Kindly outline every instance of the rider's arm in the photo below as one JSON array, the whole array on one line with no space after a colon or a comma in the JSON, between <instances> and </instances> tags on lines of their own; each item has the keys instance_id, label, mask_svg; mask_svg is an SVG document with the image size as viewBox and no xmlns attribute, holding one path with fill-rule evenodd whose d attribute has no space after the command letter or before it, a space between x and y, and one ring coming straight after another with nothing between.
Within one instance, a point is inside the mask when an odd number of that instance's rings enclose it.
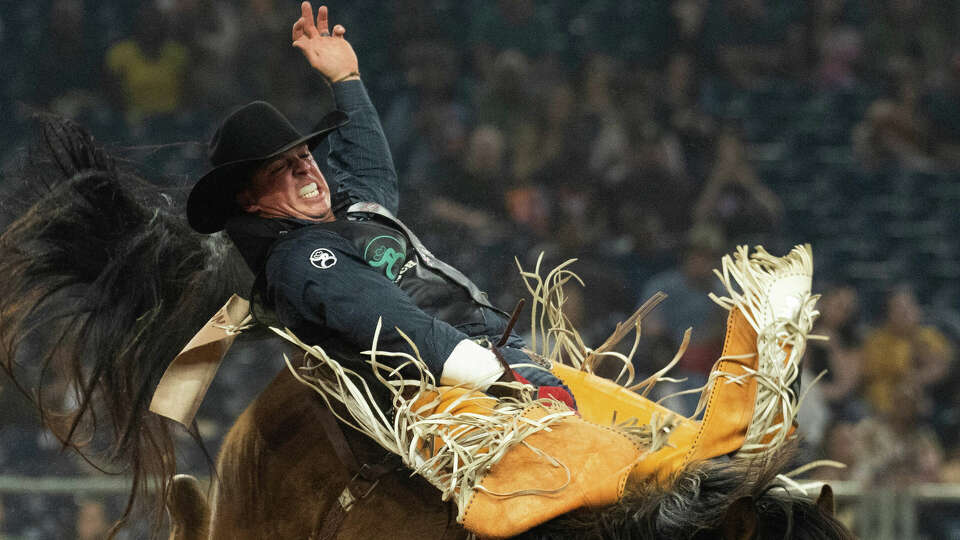
<instances>
[{"instance_id":1,"label":"rider's arm","mask_svg":"<svg viewBox=\"0 0 960 540\"><path fill-rule=\"evenodd\" d=\"M345 192L351 200L377 202L396 215L398 208L398 192L397 175L390 150L376 110L372 104L363 84L358 78L332 84L336 106L348 114L350 122L328 136L330 150L327 161L334 172L334 179L338 185L338 193Z\"/></svg>"},{"instance_id":2,"label":"rider's arm","mask_svg":"<svg viewBox=\"0 0 960 540\"><path fill-rule=\"evenodd\" d=\"M315 22L309 1L301 4L301 16L292 27L293 46L301 50L309 64L330 82L337 106L349 115L350 123L331 134L328 138L330 149L328 160L334 171L334 180L339 184L338 195L347 195L352 201L366 201L379 203L395 215L398 208L397 177L390 151L377 114L359 77L358 61L354 50L344 37L347 30L341 25L336 25L329 31L328 10L324 5L318 8Z\"/></svg>"},{"instance_id":3,"label":"rider's arm","mask_svg":"<svg viewBox=\"0 0 960 540\"><path fill-rule=\"evenodd\" d=\"M371 348L378 321L383 319L377 350L413 352L396 328L402 330L413 342L433 375L443 384L467 384L484 389L504 371L493 353L469 340L468 336L446 323L423 312L406 293L381 274L366 264L354 246L340 235L322 229L307 231L275 245L266 266L268 293L282 322L292 328L325 328L334 337L352 344L363 351Z\"/></svg>"}]
</instances>

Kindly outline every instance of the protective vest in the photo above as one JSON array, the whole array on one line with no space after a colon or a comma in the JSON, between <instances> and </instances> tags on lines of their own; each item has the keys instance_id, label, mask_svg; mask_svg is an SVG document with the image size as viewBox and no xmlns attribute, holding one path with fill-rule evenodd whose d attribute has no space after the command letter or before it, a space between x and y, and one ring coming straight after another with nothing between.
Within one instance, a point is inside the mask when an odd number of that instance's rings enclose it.
<instances>
[{"instance_id":1,"label":"protective vest","mask_svg":"<svg viewBox=\"0 0 960 540\"><path fill-rule=\"evenodd\" d=\"M485 293L460 271L435 257L409 228L382 206L376 203L362 202L351 205L346 212L346 221L337 221L324 224L354 243L365 260L372 266L382 268L387 278L392 280L413 299L416 304L426 312L452 324L479 323L485 321L479 312L481 306L506 316L508 315L493 306ZM400 258L404 261L398 270L398 262ZM405 250L402 254L397 250L397 246ZM390 274L392 269L395 273L395 277Z\"/></svg>"}]
</instances>

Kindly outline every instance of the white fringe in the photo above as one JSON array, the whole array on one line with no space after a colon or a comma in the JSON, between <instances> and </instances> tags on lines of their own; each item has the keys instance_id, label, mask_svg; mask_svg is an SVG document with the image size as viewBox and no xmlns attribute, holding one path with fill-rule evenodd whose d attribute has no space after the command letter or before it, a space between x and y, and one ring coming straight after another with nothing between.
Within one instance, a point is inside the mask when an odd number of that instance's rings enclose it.
<instances>
[{"instance_id":1,"label":"white fringe","mask_svg":"<svg viewBox=\"0 0 960 540\"><path fill-rule=\"evenodd\" d=\"M774 480L775 485L779 485L789 492L805 497L810 497L812 493L818 492L820 488L825 484L821 481L812 481L802 482L794 479L797 477L811 470L824 467L839 469L846 469L846 464L837 461L824 459L810 462L791 471L784 474L778 474Z\"/></svg>"},{"instance_id":2,"label":"white fringe","mask_svg":"<svg viewBox=\"0 0 960 540\"><path fill-rule=\"evenodd\" d=\"M711 293L710 298L727 310L739 308L748 322L757 332L758 368L739 376L713 369L706 385L665 396L661 400L685 394L700 393L701 399L693 416L697 417L704 411L711 387L723 378L725 384L743 384L748 376L757 379L758 388L753 417L743 446L737 455L752 456L773 450L786 441L803 396L796 395L790 387L800 375L799 365L809 339L823 339L809 333L818 314L814 307L819 295L803 294L795 317L774 319L768 300L769 291L777 281L790 276L812 276L813 262L810 245L797 245L784 257L774 257L759 245L751 255L747 246L739 246L733 256L722 257L721 270L714 271L725 287L728 296L719 297ZM623 364L617 382L626 374L626 387L646 396L657 382L674 380L666 375L679 362L689 343L689 328L676 355L666 366L642 382L635 384L632 360L641 332L640 316L635 322L635 342L627 355L611 351L595 351L585 344L562 311L565 298L561 287L572 279L583 285L582 280L567 268L575 260L568 260L541 279L542 254L532 272L519 270L533 299L531 320L534 352L551 362L562 362L581 370L593 373L599 360L612 357ZM646 444L665 444L661 425L634 426L628 420L617 425L615 417L610 424L641 434ZM722 357L716 361L754 357L750 354L742 357ZM789 354L783 350L791 346Z\"/></svg>"},{"instance_id":3,"label":"white fringe","mask_svg":"<svg viewBox=\"0 0 960 540\"><path fill-rule=\"evenodd\" d=\"M416 405L421 396L436 389L436 382L409 339L401 333L414 350L415 356L404 353L377 351L377 343L381 327L379 321L371 350L363 352L375 377L390 393L394 413L390 416L379 408L367 383L360 375L329 356L320 347L305 344L288 329L270 328L304 351L304 367L295 368L289 358L284 356L289 369L299 381L316 391L340 421L368 436L387 450L400 456L403 463L440 490L444 501L453 498L459 510L458 523L462 521L468 502L476 489L484 490L479 484L482 476L514 446L522 443L554 466L566 468L563 464L524 442L526 438L575 413L553 399L533 400L528 391L521 392L521 399L500 399L494 407L484 407L482 413L433 413L440 399ZM449 404L449 410L470 401L489 403L490 397L478 392L467 393ZM550 490L525 490L515 493L490 493L496 496L507 497L535 493L549 494L564 489L569 482L570 472L567 468L567 482ZM523 413L534 404L542 405L549 412L542 419L523 418ZM400 366L393 368L380 361L382 357L400 358ZM529 390L528 386L518 383L493 383L497 385ZM401 372L416 373L417 379L402 378ZM338 414L335 403L347 411L347 417Z\"/></svg>"},{"instance_id":4,"label":"white fringe","mask_svg":"<svg viewBox=\"0 0 960 540\"><path fill-rule=\"evenodd\" d=\"M529 346L531 351L550 362L564 362L578 369L583 369L585 360L590 350L583 342L580 336L563 312L563 307L566 301L563 286L572 279L584 287L583 281L574 273L566 268L577 260L569 259L550 271L544 279L540 277L543 254L541 252L532 272L524 271L517 259L515 260L526 287L531 296L531 336Z\"/></svg>"},{"instance_id":5,"label":"white fringe","mask_svg":"<svg viewBox=\"0 0 960 540\"><path fill-rule=\"evenodd\" d=\"M639 345L642 317L667 296L660 293L644 304L625 322L630 326L623 328L619 323L611 338L595 349L586 345L563 311L566 300L563 286L573 279L583 288L585 282L576 274L566 268L578 259L567 260L549 272L546 277L541 278L540 273L543 256L541 252L532 272L523 270L519 260L515 260L526 287L531 296L531 335L529 353L550 363L561 363L592 374L604 359L612 358L620 363L621 369L615 381L625 387L634 387L635 374L632 359ZM634 333L634 340L629 352L625 354L611 350L631 329ZM649 379L639 384L652 384ZM620 383L625 375L627 380Z\"/></svg>"},{"instance_id":6,"label":"white fringe","mask_svg":"<svg viewBox=\"0 0 960 540\"><path fill-rule=\"evenodd\" d=\"M527 289L531 296L531 349L526 353L544 360L546 364L561 363L592 374L603 360L612 359L619 363L620 370L615 380L618 384L645 396L657 382L672 381L666 374L680 359L688 346L691 329L686 330L680 349L668 365L642 382L634 383L633 357L637 351L642 333L642 319L667 296L662 293L656 294L622 324L618 324L612 335L596 349L588 347L563 311L566 298L562 287L572 280L584 286L582 279L568 268L576 259L567 260L541 278L540 273L543 256L541 253L532 272L524 270L517 259L516 263ZM677 415L654 415L647 424L639 425L634 417L618 421L614 412L609 425L629 437L648 453L654 452L669 444L669 436L678 419ZM629 352L625 354L612 350L631 330L635 335Z\"/></svg>"},{"instance_id":7,"label":"white fringe","mask_svg":"<svg viewBox=\"0 0 960 540\"><path fill-rule=\"evenodd\" d=\"M431 413L439 400L413 407L423 394L436 389L436 382L411 341L406 338L415 354L378 351L379 322L371 350L363 352L376 379L390 392L393 415L380 410L364 378L327 355L319 346L306 345L287 329L271 329L304 351L305 366L296 369L286 356L287 365L298 380L316 391L341 421L370 437L443 492L443 500L454 499L459 510L458 521L477 488L500 498L532 493L552 494L567 487L570 473L566 466L523 441L526 437L576 413L554 400L533 400L528 386L517 383L493 383L525 390L519 400L507 398L481 413ZM727 310L738 307L758 333L759 368L741 376L713 371L706 387L685 392L701 391L725 378L724 384L742 384L745 377L755 377L759 384L754 414L745 443L738 455L753 455L771 450L784 442L801 400L789 388L799 375L799 362L802 357L812 324L819 313L813 308L818 296L805 295L797 317L773 321L758 328L766 318L765 292L781 275L812 274L812 259L809 246L798 246L784 259L772 257L759 245L751 257L742 245L734 257L724 256L721 271L715 271L727 289L728 297L710 297ZM632 360L641 336L641 317L663 297L655 297L631 317L629 328L619 326L613 336L596 350L588 347L562 311L566 300L562 286L573 279L583 287L583 280L566 268L576 260L568 260L541 278L542 253L532 273L519 269L532 299L530 354L535 358L564 363L591 373L602 359L614 358L623 364L617 382L626 375L625 386L646 395L656 382L670 380L665 374L679 361L689 340L689 328L678 353L666 367L635 385ZM517 444L523 444L553 466L566 469L568 482L549 490L525 490L514 493L491 493L478 485L483 475ZM646 425L637 425L636 418L610 424L653 452L667 445L676 416L655 417ZM635 331L634 343L627 355L610 350L627 332ZM545 407L549 415L536 421L522 417L524 411L535 402ZM467 393L454 404L488 399L483 393ZM384 356L399 360L400 366L392 368L381 361ZM347 418L338 414L334 402L347 411ZM784 345L793 345L789 357L783 350ZM415 374L416 378L404 378L401 372ZM702 398L696 416L705 404ZM438 446L436 453L424 451ZM547 369L534 363L528 366Z\"/></svg>"},{"instance_id":8,"label":"white fringe","mask_svg":"<svg viewBox=\"0 0 960 540\"><path fill-rule=\"evenodd\" d=\"M747 246L739 246L733 257L723 256L722 271L714 270L726 289L728 296L719 297L711 293L710 298L727 310L738 308L757 333L758 369L747 371L747 376L757 379L758 389L753 418L748 428L745 442L737 454L743 456L769 452L784 443L796 418L801 397L790 388L800 375L800 364L808 339L819 338L809 334L819 313L814 307L819 296L806 292L799 300L799 308L793 318L778 318L771 320L768 293L777 280L796 275L812 276L813 262L810 245L797 245L783 258L774 257L758 245L751 256ZM713 370L707 384L708 388L722 378L727 379L724 384L743 384L744 375L737 376ZM697 415L705 406L705 398L697 407ZM788 346L792 347L788 354L784 349Z\"/></svg>"}]
</instances>

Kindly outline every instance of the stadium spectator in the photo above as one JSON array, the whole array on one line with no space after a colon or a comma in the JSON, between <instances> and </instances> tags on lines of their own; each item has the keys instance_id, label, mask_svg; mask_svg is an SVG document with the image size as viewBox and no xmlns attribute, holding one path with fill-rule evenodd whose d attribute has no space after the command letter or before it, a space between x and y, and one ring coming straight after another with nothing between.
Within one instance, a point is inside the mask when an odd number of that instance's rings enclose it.
<instances>
[{"instance_id":1,"label":"stadium spectator","mask_svg":"<svg viewBox=\"0 0 960 540\"><path fill-rule=\"evenodd\" d=\"M716 139L713 164L710 174L695 206L693 216L695 221L711 221L720 225L728 239L733 243L752 242L762 237L774 234L783 216L783 205L778 196L763 184L747 157L744 143L735 129L727 125L721 130Z\"/></svg>"},{"instance_id":2,"label":"stadium spectator","mask_svg":"<svg viewBox=\"0 0 960 540\"><path fill-rule=\"evenodd\" d=\"M862 421L857 426L857 448L860 479L871 485L897 487L923 482L935 482L939 480L943 461L943 449L936 434L929 424L923 421L921 388L908 379L891 389L890 397L898 406L887 409L885 413Z\"/></svg>"},{"instance_id":3,"label":"stadium spectator","mask_svg":"<svg viewBox=\"0 0 960 540\"><path fill-rule=\"evenodd\" d=\"M469 45L471 49L473 65L480 78L486 80L493 78L499 69L496 64L500 63L499 53L509 50L515 50L524 57L536 61L561 52L565 45L563 27L555 18L555 6L533 0L498 0L494 2L477 2L472 4L471 23L469 27Z\"/></svg>"},{"instance_id":4,"label":"stadium spectator","mask_svg":"<svg viewBox=\"0 0 960 540\"><path fill-rule=\"evenodd\" d=\"M134 34L113 44L106 53L105 67L111 76L113 84L113 95L118 103L122 103L128 126L139 126L148 119L156 120L160 117L167 117L178 112L184 101L190 63L188 49L169 34L159 11L153 3L143 3L139 9Z\"/></svg>"},{"instance_id":5,"label":"stadium spectator","mask_svg":"<svg viewBox=\"0 0 960 540\"><path fill-rule=\"evenodd\" d=\"M888 415L904 405L896 390L902 387L915 387L918 391L912 397L920 407L929 407L929 400L923 393L926 388L947 374L953 360L954 350L947 338L935 328L921 324L923 315L912 289L907 286L898 286L887 296L885 317L881 324L866 336L863 347L863 364L867 400L876 412L882 415Z\"/></svg>"},{"instance_id":6,"label":"stadium spectator","mask_svg":"<svg viewBox=\"0 0 960 540\"><path fill-rule=\"evenodd\" d=\"M742 88L754 88L772 76L788 73L786 45L790 40L785 38L797 33L797 22L802 4L775 2L767 0L723 0L709 3L704 31L704 50L715 52L714 63L730 81Z\"/></svg>"},{"instance_id":7,"label":"stadium spectator","mask_svg":"<svg viewBox=\"0 0 960 540\"><path fill-rule=\"evenodd\" d=\"M430 200L440 192L435 185L435 179L451 177L459 166L470 129L471 113L458 94L456 84L459 74L460 55L456 50L444 43L426 40L413 40L404 47L402 55L406 84L404 91L397 92L388 106L384 129L395 151L393 155L405 179L402 196L405 201L405 212L411 217L422 215Z\"/></svg>"},{"instance_id":8,"label":"stadium spectator","mask_svg":"<svg viewBox=\"0 0 960 540\"><path fill-rule=\"evenodd\" d=\"M863 37L861 28L856 25L856 15L853 3L845 0L819 0L813 2L810 33L811 43L817 54L816 79L824 90L835 90L852 89L858 84L860 75L858 72L863 51Z\"/></svg>"},{"instance_id":9,"label":"stadium spectator","mask_svg":"<svg viewBox=\"0 0 960 540\"><path fill-rule=\"evenodd\" d=\"M906 56L895 59L891 59L883 73L886 82L885 95L875 100L868 108L863 120L854 128L852 136L853 150L867 169L876 170L892 166L912 170L929 170L935 166L929 128L919 109L923 74L916 62Z\"/></svg>"},{"instance_id":10,"label":"stadium spectator","mask_svg":"<svg viewBox=\"0 0 960 540\"><path fill-rule=\"evenodd\" d=\"M668 59L663 78L663 91L654 93L659 100L655 106L658 122L668 130L671 136L676 138L678 146L678 159L682 160L681 165L686 176L698 187L708 175L711 162L710 148L717 128L716 121L709 115L703 112L700 105L701 72L702 68L694 51L683 49L672 51Z\"/></svg>"},{"instance_id":11,"label":"stadium spectator","mask_svg":"<svg viewBox=\"0 0 960 540\"><path fill-rule=\"evenodd\" d=\"M554 187L572 182L581 183L584 172L582 164L588 150L579 143L579 136L586 127L574 89L564 78L555 75L538 93L528 118L515 132L512 171L519 178L527 178Z\"/></svg>"},{"instance_id":12,"label":"stadium spectator","mask_svg":"<svg viewBox=\"0 0 960 540\"><path fill-rule=\"evenodd\" d=\"M676 41L678 46L698 50L700 46L707 8L709 2L705 0L673 0L671 7L671 14L674 19L673 27L676 31Z\"/></svg>"},{"instance_id":13,"label":"stadium spectator","mask_svg":"<svg viewBox=\"0 0 960 540\"><path fill-rule=\"evenodd\" d=\"M172 37L187 47L191 61L189 81L192 95L200 101L190 105L198 109L219 109L223 103L232 103L242 99L236 95L244 89L238 80L240 71L237 59L241 51L240 40L242 31L239 8L232 3L191 0L178 0L164 5L164 16L170 23Z\"/></svg>"},{"instance_id":14,"label":"stadium spectator","mask_svg":"<svg viewBox=\"0 0 960 540\"><path fill-rule=\"evenodd\" d=\"M816 478L826 481L850 481L858 469L859 450L857 443L856 424L852 422L840 421L835 421L827 425L824 431L824 436L821 442L821 458L834 461L846 465L842 467L826 467L818 469L816 473Z\"/></svg>"},{"instance_id":15,"label":"stadium spectator","mask_svg":"<svg viewBox=\"0 0 960 540\"><path fill-rule=\"evenodd\" d=\"M70 116L76 116L84 107L103 105L98 97L102 76L102 66L100 60L103 54L103 46L94 34L95 28L87 13L89 6L82 0L56 0L52 3L42 46L37 47L38 58L30 72L32 76L31 86L34 91L30 97L32 102ZM70 65L70 69L62 68Z\"/></svg>"},{"instance_id":16,"label":"stadium spectator","mask_svg":"<svg viewBox=\"0 0 960 540\"><path fill-rule=\"evenodd\" d=\"M436 184L438 195L432 198L428 207L431 216L440 221L464 226L455 233L459 238L468 231L480 233L487 231L495 232L499 227L497 220L505 215L504 194L508 181L505 139L499 129L485 124L474 129L468 138L463 158L454 173L438 178Z\"/></svg>"},{"instance_id":17,"label":"stadium spectator","mask_svg":"<svg viewBox=\"0 0 960 540\"><path fill-rule=\"evenodd\" d=\"M947 0L881 0L871 11L871 16L865 27L865 46L867 66L874 72L881 72L888 67L890 61L901 63L906 56L916 63L921 71L931 71L946 64L954 31L951 27L956 16L954 3Z\"/></svg>"},{"instance_id":18,"label":"stadium spectator","mask_svg":"<svg viewBox=\"0 0 960 540\"><path fill-rule=\"evenodd\" d=\"M474 106L477 124L491 124L502 130L511 141L519 129L528 119L533 106L533 95L531 87L533 80L531 64L527 56L515 49L508 49L497 54L493 62L489 75L480 81L476 89Z\"/></svg>"},{"instance_id":19,"label":"stadium spectator","mask_svg":"<svg viewBox=\"0 0 960 540\"><path fill-rule=\"evenodd\" d=\"M950 170L957 170L960 166L960 50L955 50L947 64L934 73L920 100L918 107L925 124L929 126L935 157Z\"/></svg>"},{"instance_id":20,"label":"stadium spectator","mask_svg":"<svg viewBox=\"0 0 960 540\"><path fill-rule=\"evenodd\" d=\"M719 356L723 340L724 312L707 297L710 292L721 293L717 281L712 272L718 258L724 251L726 244L721 231L711 225L697 225L692 228L687 237L679 265L650 278L641 291L638 305L660 290L669 297L643 321L644 339L649 350L644 356L653 360L670 359L678 349L684 332L689 326L693 328L690 344L676 368L674 376L688 378L682 388L692 388L705 384L712 365ZM689 416L695 408L698 395L682 396L677 411ZM678 390L678 386L662 383L660 390L663 395ZM652 372L651 366L641 366L646 371Z\"/></svg>"},{"instance_id":21,"label":"stadium spectator","mask_svg":"<svg viewBox=\"0 0 960 540\"><path fill-rule=\"evenodd\" d=\"M814 340L809 342L805 360L807 369L815 376L825 371L825 375L817 383L820 394L829 406L833 418L848 421L857 421L867 414L866 405L861 398L862 360L858 297L856 290L849 286L838 286L826 290L817 306L821 314L812 333L827 337L826 341Z\"/></svg>"}]
</instances>

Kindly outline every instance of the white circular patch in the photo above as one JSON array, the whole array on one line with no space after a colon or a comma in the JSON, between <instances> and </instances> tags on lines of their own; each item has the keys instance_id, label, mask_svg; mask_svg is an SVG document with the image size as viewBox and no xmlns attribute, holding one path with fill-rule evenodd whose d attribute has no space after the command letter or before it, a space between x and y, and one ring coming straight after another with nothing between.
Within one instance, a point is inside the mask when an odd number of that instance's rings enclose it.
<instances>
[{"instance_id":1,"label":"white circular patch","mask_svg":"<svg viewBox=\"0 0 960 540\"><path fill-rule=\"evenodd\" d=\"M337 259L333 252L325 248L318 248L311 253L309 260L312 265L320 269L327 269L333 266L337 263Z\"/></svg>"}]
</instances>

